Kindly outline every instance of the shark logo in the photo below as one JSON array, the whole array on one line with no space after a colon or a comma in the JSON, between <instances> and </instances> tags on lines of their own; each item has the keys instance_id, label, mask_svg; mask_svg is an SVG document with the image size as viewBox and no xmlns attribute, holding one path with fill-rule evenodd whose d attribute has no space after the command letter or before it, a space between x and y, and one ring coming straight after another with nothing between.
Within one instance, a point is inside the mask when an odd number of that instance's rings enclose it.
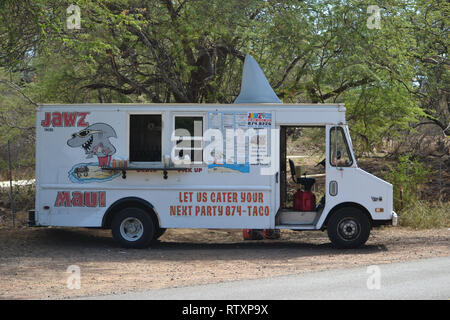
<instances>
[{"instance_id":1,"label":"shark logo","mask_svg":"<svg viewBox=\"0 0 450 320\"><path fill-rule=\"evenodd\" d=\"M84 150L88 160L95 155L98 159L98 165L101 167L106 167L111 165L111 156L116 153L116 149L109 140L111 138L117 138L116 132L110 125L103 123L95 123L76 133L72 134L72 138L67 141L68 146L73 148L80 147Z\"/></svg>"}]
</instances>

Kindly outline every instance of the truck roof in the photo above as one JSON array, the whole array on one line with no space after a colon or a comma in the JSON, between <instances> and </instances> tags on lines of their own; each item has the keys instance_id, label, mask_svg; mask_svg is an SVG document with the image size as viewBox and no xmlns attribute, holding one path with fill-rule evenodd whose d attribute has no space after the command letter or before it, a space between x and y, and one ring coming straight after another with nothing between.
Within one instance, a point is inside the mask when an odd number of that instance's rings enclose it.
<instances>
[{"instance_id":1,"label":"truck roof","mask_svg":"<svg viewBox=\"0 0 450 320\"><path fill-rule=\"evenodd\" d=\"M192 103L119 103L75 103L73 104L38 104L38 108L57 107L98 107L105 108L118 107L125 108L146 107L150 107L154 108L157 107L161 109L172 108L201 109L203 110L220 108L227 109L241 109L247 107L252 107L276 110L278 109L301 108L315 108L319 109L328 108L326 109L334 108L338 108L334 111L345 111L344 104L331 103L323 104L308 104L304 103L292 104L265 103L233 104L214 104Z\"/></svg>"},{"instance_id":2,"label":"truck roof","mask_svg":"<svg viewBox=\"0 0 450 320\"><path fill-rule=\"evenodd\" d=\"M209 104L187 103L170 103L158 104L152 103L148 104L126 103L94 103L92 104L40 104L37 108L37 112L46 110L60 112L64 109L68 112L79 111L80 108L87 108L90 112L121 111L135 113L135 114L150 112L152 113L167 112L264 112L275 113L274 118L276 124L281 125L313 125L336 124L345 124L345 113L346 109L343 104L288 104L266 103L244 104Z\"/></svg>"}]
</instances>

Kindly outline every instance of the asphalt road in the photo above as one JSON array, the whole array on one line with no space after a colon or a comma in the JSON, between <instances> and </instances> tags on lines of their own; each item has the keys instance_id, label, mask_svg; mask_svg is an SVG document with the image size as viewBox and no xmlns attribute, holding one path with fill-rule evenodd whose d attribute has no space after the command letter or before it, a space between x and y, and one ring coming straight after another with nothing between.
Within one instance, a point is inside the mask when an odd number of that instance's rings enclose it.
<instances>
[{"instance_id":1,"label":"asphalt road","mask_svg":"<svg viewBox=\"0 0 450 320\"><path fill-rule=\"evenodd\" d=\"M178 300L221 300L274 299L278 300L295 299L322 299L435 299L450 300L450 256L444 257L400 263L387 264L347 269L314 272L278 277L194 286L154 290L96 297L90 297L87 299L145 299Z\"/></svg>"}]
</instances>

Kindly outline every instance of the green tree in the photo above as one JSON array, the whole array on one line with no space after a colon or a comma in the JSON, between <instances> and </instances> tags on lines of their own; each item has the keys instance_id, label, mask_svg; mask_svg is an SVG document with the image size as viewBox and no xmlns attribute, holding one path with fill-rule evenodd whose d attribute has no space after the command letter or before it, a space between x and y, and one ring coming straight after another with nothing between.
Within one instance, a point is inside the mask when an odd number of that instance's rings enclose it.
<instances>
[{"instance_id":1,"label":"green tree","mask_svg":"<svg viewBox=\"0 0 450 320\"><path fill-rule=\"evenodd\" d=\"M444 18L449 6L444 1L402 0L377 1L380 12L380 28L369 28L368 22L372 14L367 10L374 2L370 0L306 0L302 1L216 0L160 0L156 1L130 0L121 1L113 0L45 0L27 1L5 0L0 6L0 16L4 22L0 27L0 62L8 72L19 73L22 85L27 87L32 98L40 102L185 102L201 103L208 102L232 103L239 92L242 62L246 53L252 54L260 63L275 91L285 103L325 103L332 102L345 103L348 110L348 119L359 144L369 151L386 137L396 136L420 118L438 124L443 131L448 121L448 96L447 27ZM80 6L81 29L67 29L67 9L72 3Z\"/></svg>"}]
</instances>

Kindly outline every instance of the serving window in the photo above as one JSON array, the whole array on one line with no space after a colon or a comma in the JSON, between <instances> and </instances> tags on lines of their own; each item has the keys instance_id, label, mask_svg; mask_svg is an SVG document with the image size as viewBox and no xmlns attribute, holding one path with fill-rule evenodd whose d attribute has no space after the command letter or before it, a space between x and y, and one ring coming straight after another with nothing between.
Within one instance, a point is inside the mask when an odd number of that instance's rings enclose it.
<instances>
[{"instance_id":1,"label":"serving window","mask_svg":"<svg viewBox=\"0 0 450 320\"><path fill-rule=\"evenodd\" d=\"M174 128L175 144L174 148L175 154L180 160L190 160L190 163L195 164L201 164L203 160L203 150L202 146L203 134L203 116L174 116Z\"/></svg>"},{"instance_id":2,"label":"serving window","mask_svg":"<svg viewBox=\"0 0 450 320\"><path fill-rule=\"evenodd\" d=\"M153 114L151 115L146 114L142 115L130 115L129 154L130 162L162 162L162 116Z\"/></svg>"}]
</instances>

